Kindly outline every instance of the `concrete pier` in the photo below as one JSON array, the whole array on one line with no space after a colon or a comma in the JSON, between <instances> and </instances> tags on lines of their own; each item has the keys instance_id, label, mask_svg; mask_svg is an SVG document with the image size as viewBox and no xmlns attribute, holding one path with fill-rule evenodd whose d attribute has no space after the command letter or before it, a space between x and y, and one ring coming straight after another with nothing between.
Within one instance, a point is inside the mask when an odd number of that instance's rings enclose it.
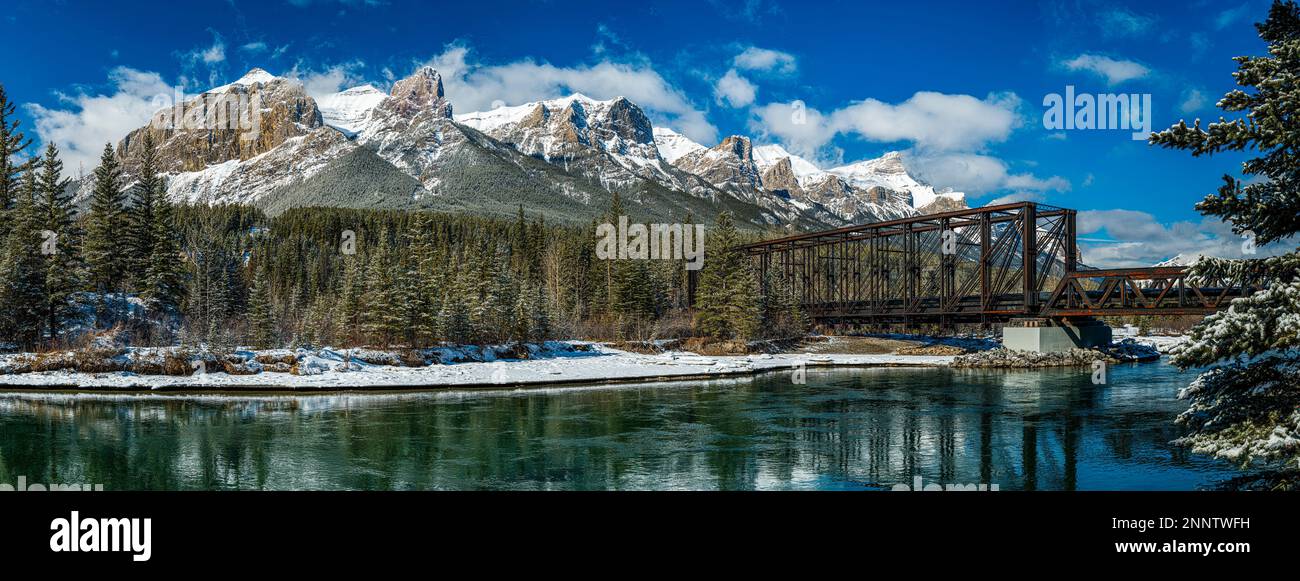
<instances>
[{"instance_id":1,"label":"concrete pier","mask_svg":"<svg viewBox=\"0 0 1300 581\"><path fill-rule=\"evenodd\" d=\"M1077 348L1089 348L1107 346L1112 342L1112 329L1097 319L1089 318L1060 320L1042 319L1014 319L1003 326L1003 346L1009 349L1045 353L1064 352Z\"/></svg>"}]
</instances>

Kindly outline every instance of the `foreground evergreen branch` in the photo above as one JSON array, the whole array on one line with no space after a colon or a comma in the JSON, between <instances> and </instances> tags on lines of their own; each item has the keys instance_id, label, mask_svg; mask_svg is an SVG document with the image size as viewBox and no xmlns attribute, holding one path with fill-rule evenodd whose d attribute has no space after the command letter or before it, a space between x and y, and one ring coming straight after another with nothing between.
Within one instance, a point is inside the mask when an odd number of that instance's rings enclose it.
<instances>
[{"instance_id":1,"label":"foreground evergreen branch","mask_svg":"<svg viewBox=\"0 0 1300 581\"><path fill-rule=\"evenodd\" d=\"M1193 268L1192 278L1201 281L1253 281L1268 284L1267 290L1233 301L1227 310L1209 316L1193 329L1191 339L1174 353L1173 363L1183 368L1212 366L1179 393L1191 406L1177 419L1189 432L1175 443L1246 466L1258 463L1294 472L1300 464L1300 255L1296 251L1282 256L1249 260L1206 259ZM1288 240L1300 232L1300 9L1294 1L1275 0L1266 21L1256 26L1260 37L1269 44L1267 57L1237 57L1238 71L1233 75L1241 88L1229 92L1218 104L1226 112L1245 114L1240 119L1221 119L1203 130L1199 120L1189 127L1184 121L1151 137L1151 143L1201 156L1227 151L1259 151L1260 156L1243 163L1242 174L1252 178L1244 182L1226 174L1220 188L1197 205L1199 212L1231 222L1234 232L1255 238L1259 245ZM1272 481L1289 484L1300 480L1286 476Z\"/></svg>"}]
</instances>

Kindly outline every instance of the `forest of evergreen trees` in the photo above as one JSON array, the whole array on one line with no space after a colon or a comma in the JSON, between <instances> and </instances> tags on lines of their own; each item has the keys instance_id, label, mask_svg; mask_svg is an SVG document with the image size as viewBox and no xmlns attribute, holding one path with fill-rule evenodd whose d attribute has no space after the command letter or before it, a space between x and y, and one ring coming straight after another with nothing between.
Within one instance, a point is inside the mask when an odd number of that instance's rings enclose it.
<instances>
[{"instance_id":1,"label":"forest of evergreen trees","mask_svg":"<svg viewBox=\"0 0 1300 581\"><path fill-rule=\"evenodd\" d=\"M175 206L166 198L164 178L157 172L154 144L146 138L138 160L139 173L128 182L112 145L107 145L92 177L93 195L83 209L76 206L54 144L37 156L21 131L12 105L0 87L0 322L0 341L23 351L74 347L94 336L111 332L119 343L134 345L200 344L267 348L305 345L425 347L443 343L496 343L556 338L645 339L691 335L742 340L803 334L808 324L789 289L757 280L747 258L733 249L744 237L725 212L706 231L706 250L693 308L688 308L688 274L681 260L601 260L596 257L596 223L580 228L550 225L527 216L522 205L515 220L438 213L295 207L273 218L249 206ZM613 224L621 214L635 216L615 195L606 217Z\"/></svg>"}]
</instances>

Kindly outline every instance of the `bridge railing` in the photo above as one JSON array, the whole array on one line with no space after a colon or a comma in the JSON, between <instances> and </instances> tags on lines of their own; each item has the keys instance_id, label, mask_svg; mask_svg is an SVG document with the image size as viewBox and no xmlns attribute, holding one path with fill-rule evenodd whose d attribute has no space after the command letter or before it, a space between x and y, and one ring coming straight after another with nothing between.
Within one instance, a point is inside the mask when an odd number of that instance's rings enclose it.
<instances>
[{"instance_id":1,"label":"bridge railing","mask_svg":"<svg viewBox=\"0 0 1300 581\"><path fill-rule=\"evenodd\" d=\"M1041 315L1052 317L1128 315L1155 315L1206 314L1226 307L1233 299L1246 296L1263 288L1259 279L1247 273L1240 273L1230 278L1196 279L1187 267L1152 267L1145 268L1090 270L1067 273L1042 306Z\"/></svg>"}]
</instances>

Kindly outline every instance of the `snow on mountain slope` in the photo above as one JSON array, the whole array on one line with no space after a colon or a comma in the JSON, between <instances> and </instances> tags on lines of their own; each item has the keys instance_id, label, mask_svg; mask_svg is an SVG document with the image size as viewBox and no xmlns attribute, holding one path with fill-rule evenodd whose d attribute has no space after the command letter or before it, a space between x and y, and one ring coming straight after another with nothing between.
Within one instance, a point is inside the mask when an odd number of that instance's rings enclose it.
<instances>
[{"instance_id":1,"label":"snow on mountain slope","mask_svg":"<svg viewBox=\"0 0 1300 581\"><path fill-rule=\"evenodd\" d=\"M355 136L365 124L374 108L387 97L387 94L371 85L364 85L316 98L325 124L341 131L350 137Z\"/></svg>"},{"instance_id":2,"label":"snow on mountain slope","mask_svg":"<svg viewBox=\"0 0 1300 581\"><path fill-rule=\"evenodd\" d=\"M235 82L210 89L204 93L223 93L234 87L247 87L259 84L267 84L277 80L282 80L281 78L270 73L260 68L253 68Z\"/></svg>"},{"instance_id":3,"label":"snow on mountain slope","mask_svg":"<svg viewBox=\"0 0 1300 581\"><path fill-rule=\"evenodd\" d=\"M669 128L655 127L653 131L654 142L661 157L671 165L684 156L707 148L701 144L697 143Z\"/></svg>"},{"instance_id":4,"label":"snow on mountain slope","mask_svg":"<svg viewBox=\"0 0 1300 581\"><path fill-rule=\"evenodd\" d=\"M951 202L965 204L965 194L948 189L937 191L930 185L921 183L909 174L903 162L903 155L899 152L890 152L879 158L861 161L851 164L826 170L830 173L841 176L852 185L864 189L879 186L896 191L909 193L912 198L912 206L919 209L927 207L941 197L948 198Z\"/></svg>"},{"instance_id":5,"label":"snow on mountain slope","mask_svg":"<svg viewBox=\"0 0 1300 581\"><path fill-rule=\"evenodd\" d=\"M1154 267L1170 267L1177 266L1182 267L1195 265L1206 257L1201 254L1179 254L1169 259L1155 264Z\"/></svg>"},{"instance_id":6,"label":"snow on mountain slope","mask_svg":"<svg viewBox=\"0 0 1300 581\"><path fill-rule=\"evenodd\" d=\"M326 126L305 135L291 138L270 151L245 160L232 159L197 171L168 174L166 180L167 193L172 202L216 204L255 204L268 194L281 187L309 178L325 168L335 159L348 153L356 147L338 132Z\"/></svg>"},{"instance_id":7,"label":"snow on mountain slope","mask_svg":"<svg viewBox=\"0 0 1300 581\"><path fill-rule=\"evenodd\" d=\"M747 201L757 201L759 193L763 191L760 173L752 155L752 145L748 137L733 135L726 138L715 147L697 150L681 157L673 164L677 167L702 178L717 187Z\"/></svg>"},{"instance_id":8,"label":"snow on mountain slope","mask_svg":"<svg viewBox=\"0 0 1300 581\"><path fill-rule=\"evenodd\" d=\"M816 166L816 165L801 157L792 154L779 145L773 144L754 147L753 152L753 158L761 171L766 171L786 157L790 160L790 168L800 185L806 186L812 183L821 182L828 174Z\"/></svg>"},{"instance_id":9,"label":"snow on mountain slope","mask_svg":"<svg viewBox=\"0 0 1300 581\"><path fill-rule=\"evenodd\" d=\"M673 166L659 154L651 122L639 106L622 97L601 101L578 93L567 97L456 115L456 122L510 145L520 152L560 167L566 172L594 180L608 190L633 188L645 180L700 197L710 197L718 193L702 180Z\"/></svg>"}]
</instances>

